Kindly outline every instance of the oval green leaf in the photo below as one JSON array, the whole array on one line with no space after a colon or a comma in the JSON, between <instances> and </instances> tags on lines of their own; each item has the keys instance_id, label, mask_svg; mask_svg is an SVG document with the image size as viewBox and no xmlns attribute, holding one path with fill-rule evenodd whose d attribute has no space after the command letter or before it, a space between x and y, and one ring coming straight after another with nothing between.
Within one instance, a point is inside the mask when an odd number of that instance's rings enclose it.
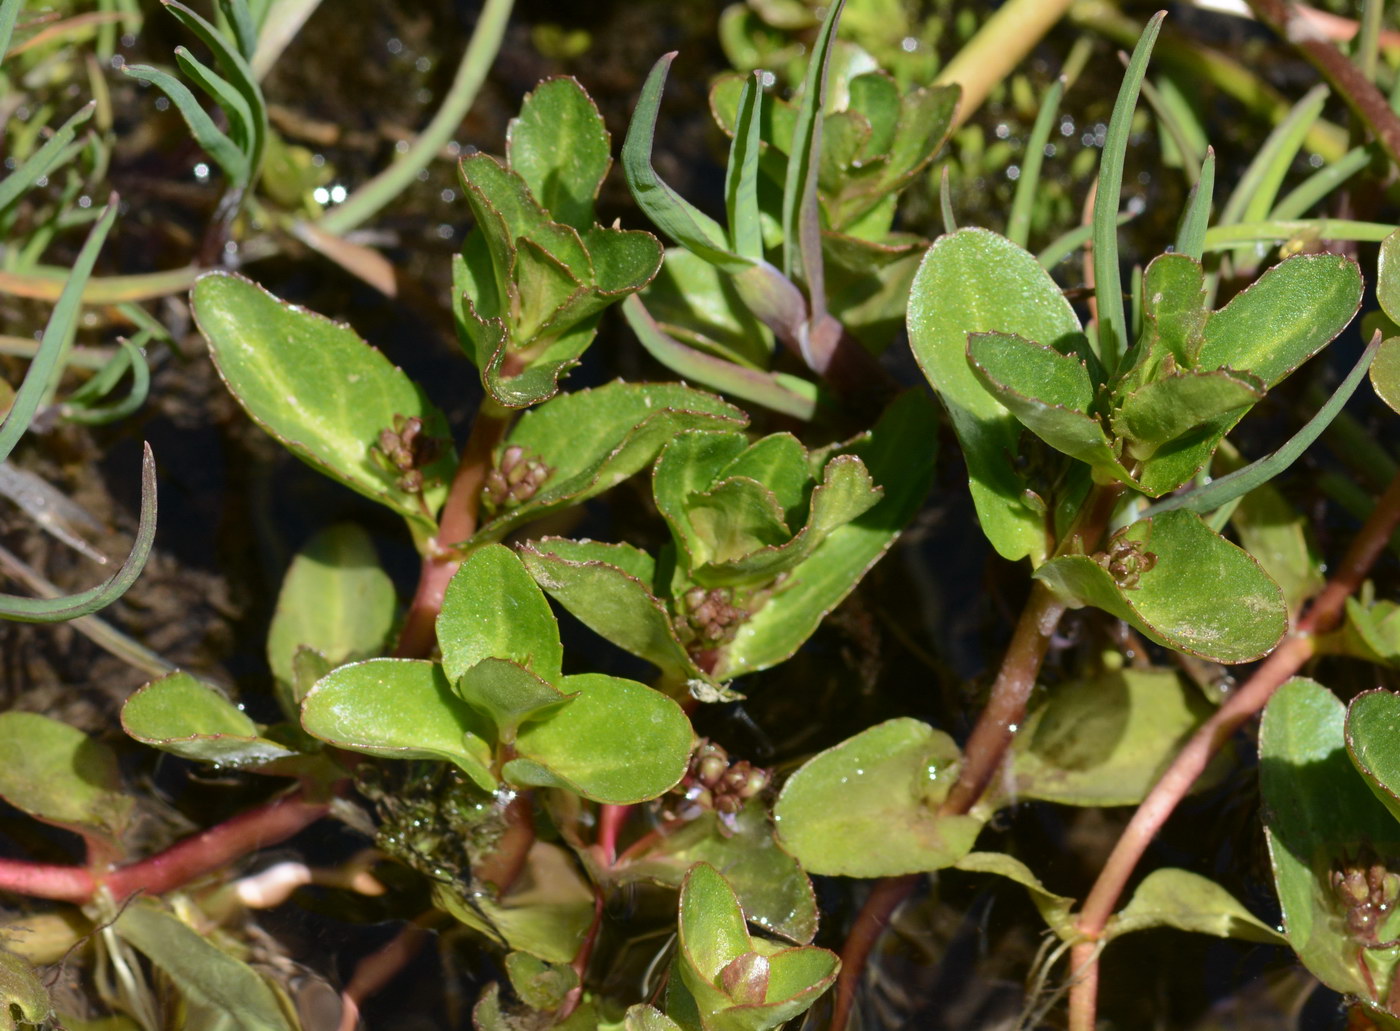
<instances>
[{"instance_id":1,"label":"oval green leaf","mask_svg":"<svg viewBox=\"0 0 1400 1031\"><path fill-rule=\"evenodd\" d=\"M562 652L557 622L542 591L515 553L501 544L490 544L475 551L461 566L448 585L437 622L437 635L447 678L455 682L485 658L498 658L518 664L548 682L560 676Z\"/></svg>"},{"instance_id":2,"label":"oval green leaf","mask_svg":"<svg viewBox=\"0 0 1400 1031\"><path fill-rule=\"evenodd\" d=\"M121 712L122 725L127 734L143 743L192 760L232 765L259 765L296 754L286 747L261 736L257 724L226 698L186 673L177 672L145 685L126 700Z\"/></svg>"},{"instance_id":3,"label":"oval green leaf","mask_svg":"<svg viewBox=\"0 0 1400 1031\"><path fill-rule=\"evenodd\" d=\"M1358 694L1348 706L1345 727L1347 752L1353 763L1377 797L1396 818L1400 821L1400 696L1383 689L1376 689Z\"/></svg>"},{"instance_id":4,"label":"oval green leaf","mask_svg":"<svg viewBox=\"0 0 1400 1031\"><path fill-rule=\"evenodd\" d=\"M134 801L124 793L116 756L110 748L69 725L39 714L13 711L0 714L0 753L8 757L0 766L0 796L37 819L92 837L116 843L127 825Z\"/></svg>"}]
</instances>

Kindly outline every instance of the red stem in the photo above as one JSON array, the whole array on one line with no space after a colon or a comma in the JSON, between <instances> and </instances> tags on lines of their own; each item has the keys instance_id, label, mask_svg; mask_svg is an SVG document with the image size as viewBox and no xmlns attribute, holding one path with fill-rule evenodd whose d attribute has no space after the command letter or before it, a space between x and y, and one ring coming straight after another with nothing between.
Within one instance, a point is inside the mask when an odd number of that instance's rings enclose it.
<instances>
[{"instance_id":1,"label":"red stem","mask_svg":"<svg viewBox=\"0 0 1400 1031\"><path fill-rule=\"evenodd\" d=\"M429 932L417 922L407 926L384 946L362 959L357 966L350 982L342 993L342 1011L338 1031L354 1031L360 1024L360 1007L363 1002L380 991L416 956L428 939Z\"/></svg>"},{"instance_id":2,"label":"red stem","mask_svg":"<svg viewBox=\"0 0 1400 1031\"><path fill-rule=\"evenodd\" d=\"M852 926L841 953L841 965L836 984L836 994L830 1027L831 1031L844 1031L854 1004L857 988L870 954L887 927L895 911L914 891L923 875L911 874L906 876L883 878L876 882Z\"/></svg>"},{"instance_id":3,"label":"red stem","mask_svg":"<svg viewBox=\"0 0 1400 1031\"><path fill-rule=\"evenodd\" d=\"M105 888L118 900L137 892L158 896L221 869L235 860L254 851L284 841L326 814L329 803L311 803L296 793L241 814L225 822L179 842L154 856L103 874L84 867L38 864L12 860L0 860L0 890L41 898L81 903L88 901L99 888Z\"/></svg>"},{"instance_id":4,"label":"red stem","mask_svg":"<svg viewBox=\"0 0 1400 1031\"><path fill-rule=\"evenodd\" d=\"M1241 725L1263 708L1276 689L1295 674L1315 651L1315 635L1332 630L1341 620L1346 599L1358 589L1400 523L1400 473L1391 482L1352 543L1334 575L1295 628L1240 689L1195 732L1130 820L1086 899L1076 927L1087 940L1071 950L1071 969L1085 972L1070 992L1070 1031L1093 1031L1096 1013L1097 965L1093 951L1137 863L1172 812L1192 787L1216 753Z\"/></svg>"}]
</instances>

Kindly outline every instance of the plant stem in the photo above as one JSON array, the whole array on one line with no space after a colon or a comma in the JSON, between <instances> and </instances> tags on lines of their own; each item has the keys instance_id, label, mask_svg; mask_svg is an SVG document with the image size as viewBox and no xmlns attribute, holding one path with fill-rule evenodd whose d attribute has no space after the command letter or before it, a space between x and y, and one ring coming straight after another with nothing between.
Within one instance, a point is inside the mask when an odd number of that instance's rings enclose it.
<instances>
[{"instance_id":1,"label":"plant stem","mask_svg":"<svg viewBox=\"0 0 1400 1031\"><path fill-rule=\"evenodd\" d=\"M486 0L453 82L432 120L414 142L394 163L354 191L343 203L326 214L317 224L323 230L341 236L368 220L413 182L458 129L475 101L478 91L499 51L514 0Z\"/></svg>"},{"instance_id":2,"label":"plant stem","mask_svg":"<svg viewBox=\"0 0 1400 1031\"><path fill-rule=\"evenodd\" d=\"M1132 873L1153 838L1202 773L1215 754L1244 722L1261 710L1278 687L1293 676L1314 653L1315 636L1334 628L1340 621L1346 599L1357 590L1400 523L1400 473L1392 481L1351 544L1338 569L1295 628L1236 693L1198 729L1134 814L1086 899L1076 925L1086 940L1072 950L1071 969L1083 969L1086 975L1070 989L1070 1031L1093 1031L1096 1006L1097 964L1092 953Z\"/></svg>"},{"instance_id":3,"label":"plant stem","mask_svg":"<svg viewBox=\"0 0 1400 1031\"><path fill-rule=\"evenodd\" d=\"M882 878L875 883L847 937L841 953L841 965L837 980L830 1031L845 1031L854 1002L857 987L873 948L888 926L893 913L913 892L923 875L912 874L903 876Z\"/></svg>"},{"instance_id":4,"label":"plant stem","mask_svg":"<svg viewBox=\"0 0 1400 1031\"><path fill-rule=\"evenodd\" d=\"M1008 75L1062 17L1071 5L1071 0L1009 0L999 8L941 71L936 80L937 84L959 83L962 93L952 128L960 126L979 107L994 87Z\"/></svg>"},{"instance_id":5,"label":"plant stem","mask_svg":"<svg viewBox=\"0 0 1400 1031\"><path fill-rule=\"evenodd\" d=\"M137 892L158 896L220 869L255 850L282 842L322 817L329 810L329 803L308 801L299 792L278 799L183 840L154 856L105 873L85 867L27 863L15 860L0 860L0 890L41 898L82 903L89 900L100 887L119 900Z\"/></svg>"},{"instance_id":6,"label":"plant stem","mask_svg":"<svg viewBox=\"0 0 1400 1031\"><path fill-rule=\"evenodd\" d=\"M1400 164L1400 119L1390 107L1386 99L1359 68L1332 43L1320 37L1316 32L1302 31L1303 24L1284 0L1249 0L1250 6L1258 18L1291 43L1317 68L1377 139L1394 161Z\"/></svg>"},{"instance_id":7,"label":"plant stem","mask_svg":"<svg viewBox=\"0 0 1400 1031\"><path fill-rule=\"evenodd\" d=\"M447 586L466 555L458 548L476 532L482 486L493 465L493 452L509 429L510 413L487 398L477 412L467 444L460 458L448 496L441 513L438 532L428 543L414 597L410 603L394 654L400 658L420 658L431 654L435 641L435 621L440 611Z\"/></svg>"},{"instance_id":8,"label":"plant stem","mask_svg":"<svg viewBox=\"0 0 1400 1031\"><path fill-rule=\"evenodd\" d=\"M350 982L341 994L342 1010L338 1031L353 1031L360 1026L360 1007L363 1002L383 989L417 954L428 940L429 932L424 925L428 920L420 918L402 929L400 933L379 949L362 959L357 966Z\"/></svg>"}]
</instances>

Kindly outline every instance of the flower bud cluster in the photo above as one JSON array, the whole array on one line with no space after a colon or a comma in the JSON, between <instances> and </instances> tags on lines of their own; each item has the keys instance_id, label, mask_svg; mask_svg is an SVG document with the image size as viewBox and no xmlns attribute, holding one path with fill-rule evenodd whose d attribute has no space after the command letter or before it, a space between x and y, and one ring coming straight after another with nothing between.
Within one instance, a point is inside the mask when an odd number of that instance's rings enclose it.
<instances>
[{"instance_id":1,"label":"flower bud cluster","mask_svg":"<svg viewBox=\"0 0 1400 1031\"><path fill-rule=\"evenodd\" d=\"M497 509L514 507L530 499L547 480L553 470L538 458L530 457L524 447L512 445L505 449L497 466L488 473L483 488L484 499L492 506Z\"/></svg>"},{"instance_id":2,"label":"flower bud cluster","mask_svg":"<svg viewBox=\"0 0 1400 1031\"><path fill-rule=\"evenodd\" d=\"M406 417L396 413L392 427L381 430L376 444L371 449L381 464L398 473L397 486L408 493L420 493L425 482L421 469L432 462L439 454L439 441L424 434L423 421L418 416Z\"/></svg>"},{"instance_id":3,"label":"flower bud cluster","mask_svg":"<svg viewBox=\"0 0 1400 1031\"><path fill-rule=\"evenodd\" d=\"M1389 870L1385 864L1378 861L1368 863L1363 860L1332 871L1331 883L1334 894L1345 908L1348 931L1353 937L1366 942L1375 942L1381 923L1400 898L1400 875Z\"/></svg>"},{"instance_id":4,"label":"flower bud cluster","mask_svg":"<svg viewBox=\"0 0 1400 1031\"><path fill-rule=\"evenodd\" d=\"M703 739L691 758L687 772L672 793L680 795L693 810L714 810L723 815L737 814L749 799L759 795L771 782L771 773L744 760L732 762L725 749L711 741ZM683 812L677 815L699 815Z\"/></svg>"},{"instance_id":5,"label":"flower bud cluster","mask_svg":"<svg viewBox=\"0 0 1400 1031\"><path fill-rule=\"evenodd\" d=\"M696 586L690 589L682 597L683 613L677 618L677 629L682 642L691 648L712 648L731 642L738 628L749 615L749 611L735 604L731 588L705 588Z\"/></svg>"}]
</instances>

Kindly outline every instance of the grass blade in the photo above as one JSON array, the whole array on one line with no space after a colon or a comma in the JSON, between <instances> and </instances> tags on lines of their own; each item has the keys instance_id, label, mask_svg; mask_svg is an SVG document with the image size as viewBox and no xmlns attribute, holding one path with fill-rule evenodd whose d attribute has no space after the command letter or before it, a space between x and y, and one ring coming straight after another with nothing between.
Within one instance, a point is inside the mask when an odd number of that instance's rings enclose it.
<instances>
[{"instance_id":1,"label":"grass blade","mask_svg":"<svg viewBox=\"0 0 1400 1031\"><path fill-rule=\"evenodd\" d=\"M24 4L24 0L0 0L0 64L3 64L4 55L8 51L14 28L18 15Z\"/></svg>"},{"instance_id":2,"label":"grass blade","mask_svg":"<svg viewBox=\"0 0 1400 1031\"><path fill-rule=\"evenodd\" d=\"M1128 343L1117 241L1117 221L1126 151L1133 114L1150 55L1166 12L1158 12L1146 25L1131 58L1111 116L1101 157L1092 223L1093 259L1098 318L1099 355L1106 369L1114 370Z\"/></svg>"},{"instance_id":3,"label":"grass blade","mask_svg":"<svg viewBox=\"0 0 1400 1031\"><path fill-rule=\"evenodd\" d=\"M803 94L795 122L783 194L783 273L790 280L801 278L807 287L811 320L815 323L825 312L824 266L822 261L818 201L818 180L826 83L831 49L845 0L836 0L830 7L813 48L804 80Z\"/></svg>"},{"instance_id":4,"label":"grass blade","mask_svg":"<svg viewBox=\"0 0 1400 1031\"><path fill-rule=\"evenodd\" d=\"M1047 89L1027 144L1007 226L1006 236L1019 246L1026 247L1030 232L1031 218L1047 143L1058 114L1060 102L1066 86L1066 81L1062 75Z\"/></svg>"},{"instance_id":5,"label":"grass blade","mask_svg":"<svg viewBox=\"0 0 1400 1031\"><path fill-rule=\"evenodd\" d=\"M219 0L219 7L233 30L241 56L250 63L257 49L258 35L254 21L246 0Z\"/></svg>"},{"instance_id":6,"label":"grass blade","mask_svg":"<svg viewBox=\"0 0 1400 1031\"><path fill-rule=\"evenodd\" d=\"M737 119L727 167L725 191L729 231L734 251L741 257L758 261L764 258L758 199L758 177L761 136L760 116L762 95L761 72L756 72L747 78L741 94Z\"/></svg>"},{"instance_id":7,"label":"grass blade","mask_svg":"<svg viewBox=\"0 0 1400 1031\"><path fill-rule=\"evenodd\" d=\"M37 181L68 157L62 152L74 139L77 128L91 117L95 109L95 102L90 102L75 113L41 146L22 164L0 182L0 212L2 212Z\"/></svg>"},{"instance_id":8,"label":"grass blade","mask_svg":"<svg viewBox=\"0 0 1400 1031\"><path fill-rule=\"evenodd\" d=\"M949 168L945 165L941 170L939 196L941 220L945 234L951 234L957 231L957 224L951 196Z\"/></svg>"},{"instance_id":9,"label":"grass blade","mask_svg":"<svg viewBox=\"0 0 1400 1031\"><path fill-rule=\"evenodd\" d=\"M1183 123L1171 101L1148 79L1144 78L1142 85L1143 95L1180 156L1183 168L1189 178L1192 169L1200 165L1203 159L1203 149Z\"/></svg>"},{"instance_id":10,"label":"grass blade","mask_svg":"<svg viewBox=\"0 0 1400 1031\"><path fill-rule=\"evenodd\" d=\"M1183 214L1175 245L1175 250L1199 261L1203 256L1207 231L1209 227L1215 177L1216 160L1213 148L1207 147L1198 177L1190 192L1187 206Z\"/></svg>"},{"instance_id":11,"label":"grass blade","mask_svg":"<svg viewBox=\"0 0 1400 1031\"><path fill-rule=\"evenodd\" d=\"M70 395L63 405L63 415L68 421L89 425L107 424L126 417L137 411L144 403L149 393L150 372L141 347L150 335L142 332L133 342L124 338L118 339L122 350L113 360L79 390ZM102 398L115 387L128 367L132 373L132 385L126 397L119 401L104 405L92 403Z\"/></svg>"},{"instance_id":12,"label":"grass blade","mask_svg":"<svg viewBox=\"0 0 1400 1031\"><path fill-rule=\"evenodd\" d=\"M0 618L23 622L60 622L88 615L106 606L124 594L140 575L153 544L157 511L157 502L154 460L149 444L143 444L140 521L132 549L118 571L104 583L78 594L56 598L25 598L0 594Z\"/></svg>"},{"instance_id":13,"label":"grass blade","mask_svg":"<svg viewBox=\"0 0 1400 1031\"><path fill-rule=\"evenodd\" d=\"M1306 178L1280 200L1268 217L1275 219L1294 219L1302 217L1308 210L1328 196L1352 176L1366 168L1380 151L1376 144L1354 147L1341 158L1324 166Z\"/></svg>"},{"instance_id":14,"label":"grass blade","mask_svg":"<svg viewBox=\"0 0 1400 1031\"><path fill-rule=\"evenodd\" d=\"M233 141L250 158L255 133L252 111L243 97L229 82L193 56L187 48L180 46L174 51L177 63L186 76L223 110L228 118Z\"/></svg>"},{"instance_id":15,"label":"grass blade","mask_svg":"<svg viewBox=\"0 0 1400 1031\"><path fill-rule=\"evenodd\" d=\"M1202 515L1238 498L1284 472L1327 428L1355 391L1369 368L1381 341L1381 335L1378 331L1363 352L1359 360L1324 405L1289 441L1273 453L1195 490L1169 498L1148 508L1144 518L1180 507Z\"/></svg>"},{"instance_id":16,"label":"grass blade","mask_svg":"<svg viewBox=\"0 0 1400 1031\"><path fill-rule=\"evenodd\" d=\"M78 255L44 331L39 348L0 428L0 463L6 460L32 420L41 399L59 371L59 361L77 322L83 288L95 264L99 251L116 217L117 199L114 193L100 219L95 223Z\"/></svg>"},{"instance_id":17,"label":"grass blade","mask_svg":"<svg viewBox=\"0 0 1400 1031\"><path fill-rule=\"evenodd\" d=\"M661 56L652 69L644 85L635 108L621 154L624 177L637 204L658 228L674 241L724 271L736 274L752 264L727 249L727 233L715 221L685 200L656 174L651 159L656 124L667 72L676 52Z\"/></svg>"},{"instance_id":18,"label":"grass blade","mask_svg":"<svg viewBox=\"0 0 1400 1031\"><path fill-rule=\"evenodd\" d=\"M1283 180L1302 146L1308 131L1317 120L1329 93L1327 86L1319 84L1298 101L1286 117L1270 134L1241 177L1221 212L1220 224L1225 225L1262 220L1273 206Z\"/></svg>"},{"instance_id":19,"label":"grass blade","mask_svg":"<svg viewBox=\"0 0 1400 1031\"><path fill-rule=\"evenodd\" d=\"M149 82L161 89L177 107L198 144L220 167L236 187L246 184L249 174L248 162L243 150L217 127L188 88L174 76L150 66L130 65L124 69L126 74L139 80Z\"/></svg>"},{"instance_id":20,"label":"grass blade","mask_svg":"<svg viewBox=\"0 0 1400 1031\"><path fill-rule=\"evenodd\" d=\"M1379 242L1395 231L1395 224L1366 222L1342 219L1321 218L1317 219L1275 220L1214 226L1206 234L1205 250L1210 251L1230 249L1242 243L1280 242L1298 239L1309 241L1325 239L1365 242Z\"/></svg>"},{"instance_id":21,"label":"grass blade","mask_svg":"<svg viewBox=\"0 0 1400 1031\"><path fill-rule=\"evenodd\" d=\"M1081 224L1067 231L1054 240L1037 254L1037 260L1045 269L1052 269L1074 252L1088 243L1093 232L1093 226L1089 224ZM1116 227L1120 227L1131 221L1136 216L1129 212L1121 212L1116 220Z\"/></svg>"}]
</instances>

